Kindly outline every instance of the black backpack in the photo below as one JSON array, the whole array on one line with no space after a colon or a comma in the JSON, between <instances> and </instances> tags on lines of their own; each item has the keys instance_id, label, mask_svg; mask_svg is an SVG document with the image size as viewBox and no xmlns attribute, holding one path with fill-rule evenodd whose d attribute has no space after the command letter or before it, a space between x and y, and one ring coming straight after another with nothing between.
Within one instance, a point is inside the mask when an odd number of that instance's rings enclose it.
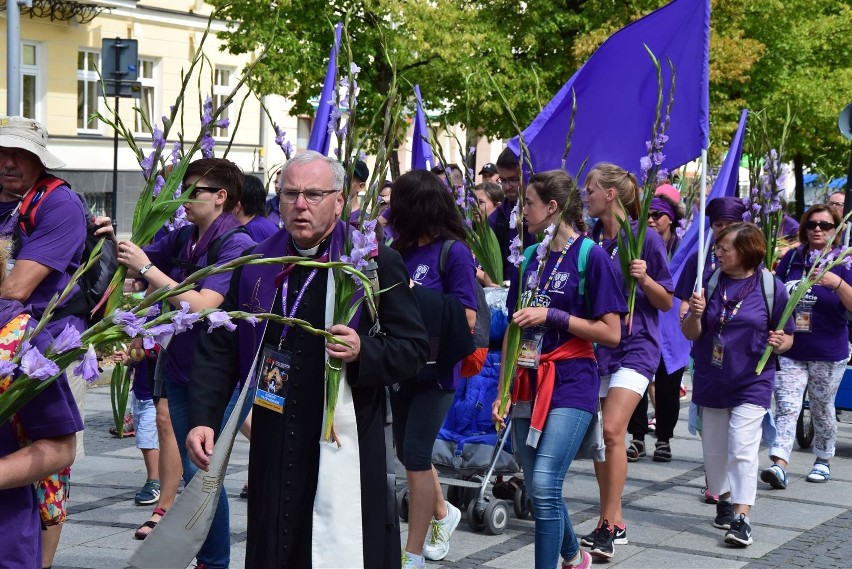
<instances>
[{"instance_id":1,"label":"black backpack","mask_svg":"<svg viewBox=\"0 0 852 569\"><path fill-rule=\"evenodd\" d=\"M104 238L98 261L83 274L78 282L79 290L60 308L55 312L53 318L57 320L72 315L83 316L90 327L104 317L104 306L94 314L90 312L98 304L106 292L118 266L115 242ZM45 198L56 188L62 186L71 187L68 183L52 176L45 176L40 181L41 185L27 196L22 202L14 237L15 258L20 251L20 232L29 235L35 228L38 208ZM86 264L101 238L94 235L99 227L94 224L94 217L82 196L76 194L86 211L86 237L80 265Z\"/></svg>"},{"instance_id":2,"label":"black backpack","mask_svg":"<svg viewBox=\"0 0 852 569\"><path fill-rule=\"evenodd\" d=\"M483 287L477 282L475 289L477 300L476 322L473 335L474 339L474 344L476 348L489 348L490 338L491 312L485 294ZM443 283L443 280L449 251L455 240L445 240L440 253L438 271Z\"/></svg>"}]
</instances>

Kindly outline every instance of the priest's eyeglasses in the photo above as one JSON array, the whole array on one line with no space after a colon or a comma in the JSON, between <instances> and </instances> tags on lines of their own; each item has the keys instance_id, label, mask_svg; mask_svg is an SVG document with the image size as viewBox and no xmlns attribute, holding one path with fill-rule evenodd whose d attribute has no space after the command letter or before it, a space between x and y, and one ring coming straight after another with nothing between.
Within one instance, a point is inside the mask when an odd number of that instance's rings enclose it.
<instances>
[{"instance_id":1,"label":"priest's eyeglasses","mask_svg":"<svg viewBox=\"0 0 852 569\"><path fill-rule=\"evenodd\" d=\"M342 190L326 190L310 189L301 191L284 188L279 193L280 199L282 203L293 204L297 201L299 196L302 195L307 203L314 205L321 203L328 195L334 194Z\"/></svg>"}]
</instances>

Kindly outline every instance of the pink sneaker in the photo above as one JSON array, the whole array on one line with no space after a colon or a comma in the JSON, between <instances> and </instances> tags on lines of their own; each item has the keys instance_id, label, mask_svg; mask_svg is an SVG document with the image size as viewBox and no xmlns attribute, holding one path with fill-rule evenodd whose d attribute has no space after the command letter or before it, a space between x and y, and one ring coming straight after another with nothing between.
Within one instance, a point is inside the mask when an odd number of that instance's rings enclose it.
<instances>
[{"instance_id":1,"label":"pink sneaker","mask_svg":"<svg viewBox=\"0 0 852 569\"><path fill-rule=\"evenodd\" d=\"M575 564L571 564L571 562L563 560L562 565L562 569L588 569L592 564L592 558L590 554L584 550L580 549L580 559L579 563Z\"/></svg>"},{"instance_id":2,"label":"pink sneaker","mask_svg":"<svg viewBox=\"0 0 852 569\"><path fill-rule=\"evenodd\" d=\"M713 495L710 493L707 487L704 487L703 490L704 502L708 504L717 504L719 501L719 496Z\"/></svg>"}]
</instances>

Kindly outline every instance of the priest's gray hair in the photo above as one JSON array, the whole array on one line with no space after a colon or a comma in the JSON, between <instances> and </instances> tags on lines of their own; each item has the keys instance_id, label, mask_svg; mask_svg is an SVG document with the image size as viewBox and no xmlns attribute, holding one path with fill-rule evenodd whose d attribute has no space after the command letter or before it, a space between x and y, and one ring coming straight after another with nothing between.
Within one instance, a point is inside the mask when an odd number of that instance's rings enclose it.
<instances>
[{"instance_id":1,"label":"priest's gray hair","mask_svg":"<svg viewBox=\"0 0 852 569\"><path fill-rule=\"evenodd\" d=\"M283 180L289 168L296 165L305 164L316 161L321 161L327 163L331 169L333 187L327 189L339 190L343 190L345 177L345 171L341 162L335 159L311 150L307 150L298 153L284 163L280 170L281 174L279 180Z\"/></svg>"}]
</instances>

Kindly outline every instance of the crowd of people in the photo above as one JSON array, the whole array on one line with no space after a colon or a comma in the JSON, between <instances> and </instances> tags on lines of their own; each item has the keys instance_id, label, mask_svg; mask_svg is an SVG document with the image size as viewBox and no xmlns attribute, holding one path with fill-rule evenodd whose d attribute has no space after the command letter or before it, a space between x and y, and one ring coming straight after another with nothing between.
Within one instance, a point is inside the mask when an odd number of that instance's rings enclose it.
<instances>
[{"instance_id":1,"label":"crowd of people","mask_svg":"<svg viewBox=\"0 0 852 569\"><path fill-rule=\"evenodd\" d=\"M780 321L791 289L811 267L814 253L839 246L843 193L811 207L801 219L797 241L773 268L762 266L768 244L758 226L741 221L746 208L738 198L717 198L706 205L713 239L699 280L697 255L689 257L676 283L672 263L684 214L678 189L662 183L651 203L644 247L627 266L619 262L626 231L639 232L641 189L634 175L616 164L594 164L581 184L565 171L546 171L524 178L517 156L507 149L478 172L483 181L471 189L499 242L506 283L492 283L472 254L465 221L451 190L459 170L413 170L381 185L376 204L356 201L370 179L368 166L359 160L348 180L342 163L312 151L300 152L283 164L274 181L275 196L266 201L265 185L225 159L206 158L191 162L181 182L190 189L185 228L160 232L149 245L117 241L117 256L138 295L175 285L196 270L253 253L265 257L295 255L320 261L339 260L351 232L374 213L382 238L368 254L368 274L381 292L375 311L360 307L351 322L332 324L334 277L329 269L299 265L253 264L207 278L167 302L189 314L217 308L294 317L332 335L333 341L282 321L235 321L235 327L208 330L201 321L150 350L137 338L113 357L134 367L133 425L147 474L135 503L156 507L134 536L145 540L174 504L180 485L208 467L223 424L234 410L250 443L246 567L347 566L412 569L446 557L462 512L445 498L430 453L457 388L479 368L461 353L436 373L421 373L435 361L431 318L460 320L463 336L476 329L479 286L508 286L508 318L521 329L526 357L511 386L510 409L493 402L492 419L510 430L535 517L535 568L589 568L593 556L608 559L629 539L622 500L629 464L646 455L649 392L655 409L657 438L652 460L671 462L685 365L663 351L667 318L692 345L692 399L702 443L708 500L717 503L713 526L724 530L723 541L739 548L754 543L749 515L760 481L784 490L803 390L808 389L816 434L810 482L829 482L837 428L833 401L850 354L846 314L852 307L852 271L839 264L810 289L788 321ZM65 288L81 261L89 223L111 236L110 220L93 217L68 185L47 172L64 166L47 148L47 131L32 119L5 116L0 122L0 245L0 346L7 361L55 293ZM85 383L69 369L0 428L0 534L4 567L50 568L57 547L74 458L82 456ZM606 454L594 465L599 491L599 520L590 535L576 536L563 495L565 475L598 415ZM222 489L206 540L196 555L197 568L222 569L230 566L229 497ZM330 359L341 360L343 378L333 421L336 445L321 443L326 398L324 378ZM408 538L402 544L394 490L393 450L405 469L409 493ZM28 342L44 348L67 326L85 329L83 316L59 309L46 328ZM777 434L769 450L770 467L759 470L761 434L774 395ZM439 296L439 313L421 317L425 289ZM249 382L252 405L235 408L242 386ZM754 371L767 345L775 355L760 374ZM346 193L352 196L350 219L343 219ZM628 311L629 288L635 282L635 305ZM0 393L16 378L0 377ZM259 360L266 375L249 375ZM523 256L511 253L520 242Z\"/></svg>"}]
</instances>

